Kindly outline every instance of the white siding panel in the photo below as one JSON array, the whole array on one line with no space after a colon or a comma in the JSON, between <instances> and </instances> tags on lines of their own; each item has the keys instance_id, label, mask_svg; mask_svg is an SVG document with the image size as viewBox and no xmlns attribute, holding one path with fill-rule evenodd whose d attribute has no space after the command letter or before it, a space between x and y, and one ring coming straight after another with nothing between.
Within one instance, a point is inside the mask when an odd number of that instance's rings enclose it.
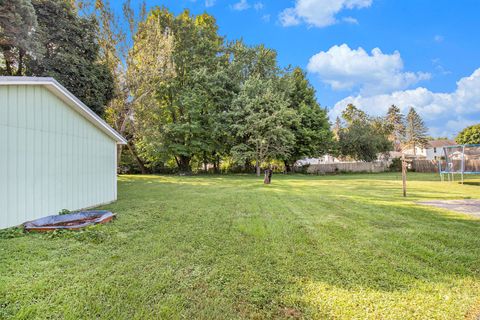
<instances>
[{"instance_id":1,"label":"white siding panel","mask_svg":"<svg viewBox=\"0 0 480 320\"><path fill-rule=\"evenodd\" d=\"M0 153L0 176L3 180L7 175L8 169L7 161L6 152L5 146L7 145L7 128L5 124L0 124L0 145L3 149ZM7 185L4 183L0 183L0 221L8 222L8 205L7 201L8 197L7 192ZM3 103L0 99L0 109ZM3 100L1 96L0 97Z\"/></svg>"},{"instance_id":2,"label":"white siding panel","mask_svg":"<svg viewBox=\"0 0 480 320\"><path fill-rule=\"evenodd\" d=\"M111 150L116 149L116 142L68 106L44 87L35 85L10 85L0 87L0 228L17 225L29 220L57 213L62 209L75 210L95 206L116 200L116 154Z\"/></svg>"}]
</instances>

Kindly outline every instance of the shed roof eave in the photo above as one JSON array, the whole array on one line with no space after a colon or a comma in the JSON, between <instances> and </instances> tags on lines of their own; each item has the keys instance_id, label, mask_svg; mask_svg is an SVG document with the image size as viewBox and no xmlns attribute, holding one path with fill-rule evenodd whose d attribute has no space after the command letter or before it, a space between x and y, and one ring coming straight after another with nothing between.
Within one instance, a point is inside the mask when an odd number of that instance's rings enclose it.
<instances>
[{"instance_id":1,"label":"shed roof eave","mask_svg":"<svg viewBox=\"0 0 480 320\"><path fill-rule=\"evenodd\" d=\"M119 144L125 144L128 142L121 135L96 114L88 107L69 91L53 78L49 77L32 77L0 76L0 85L41 85L45 87L63 101L88 120L98 128L105 133Z\"/></svg>"}]
</instances>

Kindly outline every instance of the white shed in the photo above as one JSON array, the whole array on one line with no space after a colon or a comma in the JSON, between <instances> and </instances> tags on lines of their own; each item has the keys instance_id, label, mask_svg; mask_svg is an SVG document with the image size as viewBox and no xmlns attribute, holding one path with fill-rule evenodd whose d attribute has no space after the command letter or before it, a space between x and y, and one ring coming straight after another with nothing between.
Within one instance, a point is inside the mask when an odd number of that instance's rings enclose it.
<instances>
[{"instance_id":1,"label":"white shed","mask_svg":"<svg viewBox=\"0 0 480 320\"><path fill-rule=\"evenodd\" d=\"M116 162L117 144L126 144L125 139L65 88L52 78L18 77L0 77L0 228L15 226L27 221L49 215L56 214L62 209L75 210L97 206L115 201L117 197L117 185Z\"/></svg>"}]
</instances>

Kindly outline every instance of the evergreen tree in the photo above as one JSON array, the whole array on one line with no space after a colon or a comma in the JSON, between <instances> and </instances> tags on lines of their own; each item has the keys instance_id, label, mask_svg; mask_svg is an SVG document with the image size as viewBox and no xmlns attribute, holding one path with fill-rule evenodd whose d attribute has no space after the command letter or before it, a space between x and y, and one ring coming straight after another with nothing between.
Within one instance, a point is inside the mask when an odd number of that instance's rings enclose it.
<instances>
[{"instance_id":1,"label":"evergreen tree","mask_svg":"<svg viewBox=\"0 0 480 320\"><path fill-rule=\"evenodd\" d=\"M386 121L388 128L389 132L389 139L393 144L395 151L401 151L401 146L402 142L405 138L405 120L403 115L398 107L394 105L390 105L392 106L387 110Z\"/></svg>"},{"instance_id":2,"label":"evergreen tree","mask_svg":"<svg viewBox=\"0 0 480 320\"><path fill-rule=\"evenodd\" d=\"M101 116L104 108L113 95L113 81L111 72L105 64L99 62L99 50L97 34L98 27L94 19L79 16L71 1L59 0L0 0L0 74L9 75L44 76L53 77L63 85L94 111Z\"/></svg>"},{"instance_id":3,"label":"evergreen tree","mask_svg":"<svg viewBox=\"0 0 480 320\"><path fill-rule=\"evenodd\" d=\"M15 76L24 75L26 62L28 55L35 59L41 57L40 47L35 32L38 26L35 11L30 0L0 0L0 75Z\"/></svg>"},{"instance_id":4,"label":"evergreen tree","mask_svg":"<svg viewBox=\"0 0 480 320\"><path fill-rule=\"evenodd\" d=\"M332 131L334 139L337 141L338 141L339 137L339 133L343 127L342 124L340 117L337 116L333 125Z\"/></svg>"},{"instance_id":5,"label":"evergreen tree","mask_svg":"<svg viewBox=\"0 0 480 320\"><path fill-rule=\"evenodd\" d=\"M98 26L93 18L80 17L71 3L63 0L32 0L38 23L37 37L42 47L43 55L41 59L30 59L26 74L36 76L48 76L56 79L96 113L102 116L105 107L113 96L114 90L114 84L112 74L105 63L99 63L99 46L97 42L97 36Z\"/></svg>"},{"instance_id":6,"label":"evergreen tree","mask_svg":"<svg viewBox=\"0 0 480 320\"><path fill-rule=\"evenodd\" d=\"M407 114L406 121L405 142L405 146L413 148L414 152L414 155L416 155L416 147L422 148L426 146L428 142L427 137L427 132L428 130L420 116L412 106Z\"/></svg>"}]
</instances>

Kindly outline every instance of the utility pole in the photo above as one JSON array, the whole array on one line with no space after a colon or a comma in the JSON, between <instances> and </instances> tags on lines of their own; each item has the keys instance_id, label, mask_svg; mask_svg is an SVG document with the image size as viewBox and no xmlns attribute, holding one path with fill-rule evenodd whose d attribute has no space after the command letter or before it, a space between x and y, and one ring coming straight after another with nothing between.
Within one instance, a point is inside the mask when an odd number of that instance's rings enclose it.
<instances>
[{"instance_id":1,"label":"utility pole","mask_svg":"<svg viewBox=\"0 0 480 320\"><path fill-rule=\"evenodd\" d=\"M406 178L407 168L407 164L405 160L405 154L402 154L402 173L403 191L403 197L405 197L407 196L406 187Z\"/></svg>"}]
</instances>

